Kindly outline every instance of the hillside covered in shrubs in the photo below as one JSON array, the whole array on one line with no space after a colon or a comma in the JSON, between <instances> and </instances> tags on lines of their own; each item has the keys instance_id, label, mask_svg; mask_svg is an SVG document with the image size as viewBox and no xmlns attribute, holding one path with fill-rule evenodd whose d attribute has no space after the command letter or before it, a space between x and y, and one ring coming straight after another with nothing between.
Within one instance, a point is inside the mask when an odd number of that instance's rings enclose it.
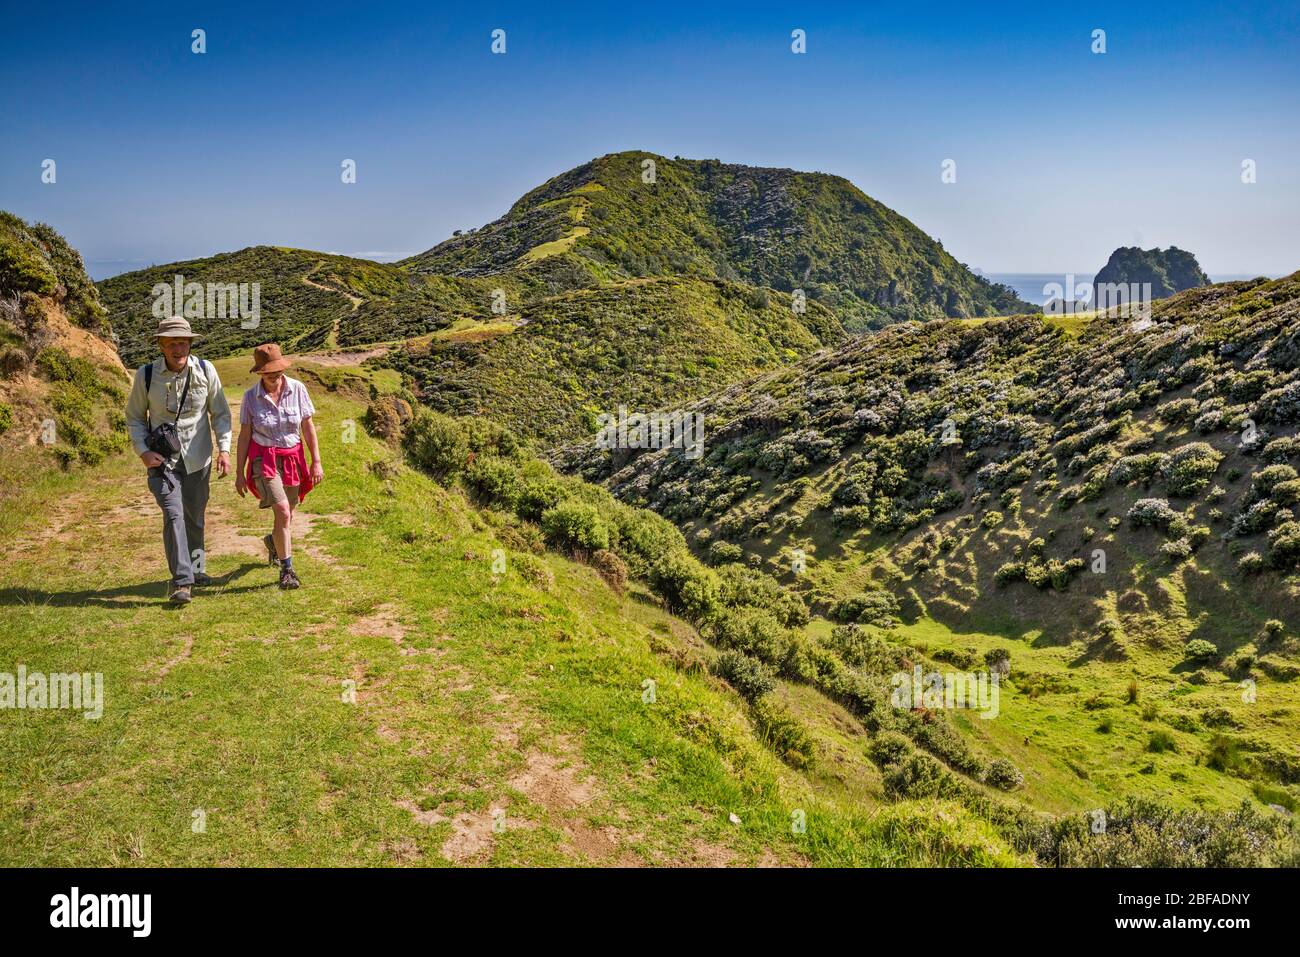
<instances>
[{"instance_id":1,"label":"hillside covered in shrubs","mask_svg":"<svg viewBox=\"0 0 1300 957\"><path fill-rule=\"evenodd\" d=\"M964 728L1016 760L1041 801L1059 801L1081 786L1201 803L1225 788L1286 809L1300 798L1300 755L1292 732L1300 713L1300 313L1300 275L1203 287L1156 303L1151 321L1111 313L1078 324L1031 317L899 325L737 385L692 407L705 415L705 454L692 461L676 450L603 450L586 441L552 456L560 470L603 484L621 500L672 519L701 562L764 572L802 598L813 616L885 631L963 668L978 667L985 652L1010 652L1009 685L1025 696L1020 719Z\"/></svg>"},{"instance_id":2,"label":"hillside covered in shrubs","mask_svg":"<svg viewBox=\"0 0 1300 957\"><path fill-rule=\"evenodd\" d=\"M76 250L47 224L29 224L13 214L0 211L0 450L5 464L0 471L0 486L21 480L24 469L39 468L51 457L61 465L94 464L127 446L123 411L127 376L114 348L106 312Z\"/></svg>"},{"instance_id":3,"label":"hillside covered in shrubs","mask_svg":"<svg viewBox=\"0 0 1300 957\"><path fill-rule=\"evenodd\" d=\"M831 615L843 623L823 628L813 616L804 591L745 561L700 561L679 529L658 514L617 501L607 490L561 474L528 453L514 433L485 417L452 418L418 407L400 393L372 400L366 423L373 433L404 448L408 460L447 486L459 488L480 507L520 572L545 587L548 571L535 557L548 547L591 565L614 591L641 592L695 625L708 644L686 651L665 644L657 649L680 670L712 673L745 700L756 731L791 769L822 774L826 742L817 716L842 708L864 737L855 761L868 763L877 795L886 802L950 800L983 819L1026 859L1050 866L1122 864L1149 858L1175 867L1289 863L1295 859L1295 834L1289 823L1270 811L1244 804L1232 812L1183 810L1150 799L1122 799L1106 807L1114 823L1104 842L1089 841L1089 816L1079 813L1044 815L1025 792L1025 774L1016 763L963 731L968 720L959 713L926 707L900 708L892 696L896 674L918 668L976 668L976 663L948 651L910 644L898 629L903 608L886 592L837 603ZM984 655L979 665L1008 675L1013 655L997 649ZM1028 675L1008 693L1034 693Z\"/></svg>"},{"instance_id":4,"label":"hillside covered in shrubs","mask_svg":"<svg viewBox=\"0 0 1300 957\"><path fill-rule=\"evenodd\" d=\"M694 406L707 415L706 455L693 462L674 449L603 451L586 442L566 448L554 459L563 469L606 484L622 500L652 508L680 525L703 557L739 559L789 577L789 550L802 545L811 565L833 564L883 545L907 591L961 616L974 607L1005 604L1011 583L1024 581L1066 593L1071 615L1061 637L1085 631L1106 615L1130 619L1135 634L1163 576L1192 577L1206 569L1235 582L1240 605L1300 627L1294 602L1300 451L1300 276L1206 287L1157 304L1152 324L1116 315L1094 319L1077 335L1038 317L902 325L749 381ZM815 605L839 597L813 574L802 582ZM1110 548L1105 574L1079 576L1095 549Z\"/></svg>"}]
</instances>

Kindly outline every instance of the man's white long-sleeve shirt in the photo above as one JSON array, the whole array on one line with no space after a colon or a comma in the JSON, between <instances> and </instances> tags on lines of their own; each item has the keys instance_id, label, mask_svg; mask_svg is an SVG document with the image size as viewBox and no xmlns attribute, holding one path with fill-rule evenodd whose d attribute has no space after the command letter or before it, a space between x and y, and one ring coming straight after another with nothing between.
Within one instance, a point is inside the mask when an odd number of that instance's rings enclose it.
<instances>
[{"instance_id":1,"label":"man's white long-sleeve shirt","mask_svg":"<svg viewBox=\"0 0 1300 957\"><path fill-rule=\"evenodd\" d=\"M185 404L176 426L182 449L186 473L199 471L210 464L212 457L212 435L215 431L219 452L230 452L232 414L215 367L190 355L186 367L176 374L169 370L163 357L154 360L151 389L145 396L144 369L137 369L125 412L127 427L133 447L138 455L148 451L145 441L150 428L175 419L187 372L192 369L193 374Z\"/></svg>"}]
</instances>

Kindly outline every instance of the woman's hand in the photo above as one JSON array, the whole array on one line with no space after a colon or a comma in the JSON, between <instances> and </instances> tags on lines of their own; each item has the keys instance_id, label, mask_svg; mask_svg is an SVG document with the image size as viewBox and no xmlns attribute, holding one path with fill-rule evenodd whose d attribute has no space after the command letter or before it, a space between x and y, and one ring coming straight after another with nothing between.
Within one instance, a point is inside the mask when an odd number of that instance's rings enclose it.
<instances>
[{"instance_id":1,"label":"woman's hand","mask_svg":"<svg viewBox=\"0 0 1300 957\"><path fill-rule=\"evenodd\" d=\"M313 484L320 484L324 478L324 473L322 465L319 460L315 460L311 467L311 476Z\"/></svg>"},{"instance_id":2,"label":"woman's hand","mask_svg":"<svg viewBox=\"0 0 1300 957\"><path fill-rule=\"evenodd\" d=\"M237 475L235 482L235 488L237 493L243 498L246 494L248 489L246 476L242 472Z\"/></svg>"}]
</instances>

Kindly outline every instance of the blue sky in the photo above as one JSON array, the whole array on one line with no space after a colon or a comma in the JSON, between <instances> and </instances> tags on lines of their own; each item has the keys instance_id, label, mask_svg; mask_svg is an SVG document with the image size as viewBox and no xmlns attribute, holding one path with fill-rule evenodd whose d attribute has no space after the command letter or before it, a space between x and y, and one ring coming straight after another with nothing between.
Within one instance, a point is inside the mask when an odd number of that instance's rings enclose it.
<instances>
[{"instance_id":1,"label":"blue sky","mask_svg":"<svg viewBox=\"0 0 1300 957\"><path fill-rule=\"evenodd\" d=\"M526 190L595 156L623 149L839 173L940 239L958 259L989 272L1094 271L1117 245L1177 245L1195 252L1209 273L1286 274L1300 267L1300 12L1296 4L1051 5L626 3L593 5L385 3L175 3L22 5L3 0L6 29L0 37L0 207L54 225L80 249L96 275L266 243L390 259L424 250L453 231L493 220ZM340 162L357 160L357 184L340 183ZM207 30L207 53L190 53L192 29ZM492 55L490 33L506 29L507 54ZM807 31L807 54L789 51L794 28ZM41 162L56 159L57 183L41 183ZM1257 163L1257 183L1240 182L1242 159ZM957 183L939 181L944 159L957 162ZM1106 29L1107 53L1089 50L1095 28Z\"/></svg>"}]
</instances>

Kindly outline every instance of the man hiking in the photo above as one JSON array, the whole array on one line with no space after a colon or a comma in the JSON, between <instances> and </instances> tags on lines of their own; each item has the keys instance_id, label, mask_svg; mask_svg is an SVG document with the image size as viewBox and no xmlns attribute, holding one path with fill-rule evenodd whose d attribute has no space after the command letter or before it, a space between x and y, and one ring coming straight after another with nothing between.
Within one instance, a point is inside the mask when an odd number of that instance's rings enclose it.
<instances>
[{"instance_id":1,"label":"man hiking","mask_svg":"<svg viewBox=\"0 0 1300 957\"><path fill-rule=\"evenodd\" d=\"M162 356L137 370L124 414L133 448L149 471L148 486L163 513L163 540L170 574L169 599L178 605L190 602L192 586L210 584L212 580L205 572L204 523L212 460L212 432L217 436L217 475L222 478L229 472L232 414L214 366L189 354L195 335L185 318L172 317L160 320L155 335Z\"/></svg>"}]
</instances>

